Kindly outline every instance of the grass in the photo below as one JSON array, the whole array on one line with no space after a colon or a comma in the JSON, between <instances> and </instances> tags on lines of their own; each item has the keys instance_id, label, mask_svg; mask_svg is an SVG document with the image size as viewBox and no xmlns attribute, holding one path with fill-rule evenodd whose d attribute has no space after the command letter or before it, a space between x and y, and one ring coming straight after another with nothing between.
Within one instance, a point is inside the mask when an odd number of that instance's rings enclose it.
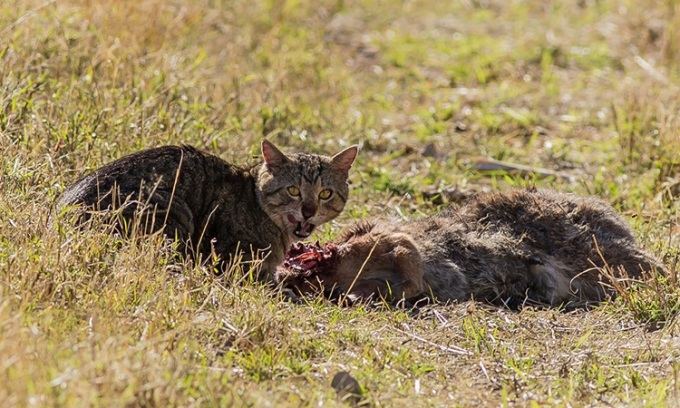
<instances>
[{"instance_id":1,"label":"grass","mask_svg":"<svg viewBox=\"0 0 680 408\"><path fill-rule=\"evenodd\" d=\"M677 277L680 174L679 15L675 1L581 1L577 2L385 0L176 1L0 0L0 357L0 406L345 406L329 385L336 372L347 371L361 384L363 406L676 406L678 402L678 312L680 305ZM531 184L604 197L627 217L643 244L665 261L672 273L626 290L617 300L590 311L523 310L515 313L473 302L428 307L415 311L377 307L340 308L317 299L301 304L287 302L237 269L223 279L188 264L170 272L171 256L158 237L123 243L96 229L75 234L54 218L54 204L65 187L86 171L141 148L170 143L190 143L236 163L252 164L263 136L291 151L333 152L357 142L363 147L352 173L352 198L344 214L315 234L321 240L332 239L347 223L369 216L416 217L432 213L468 192ZM576 181L476 171L474 162L480 156L568 173Z\"/></svg>"}]
</instances>

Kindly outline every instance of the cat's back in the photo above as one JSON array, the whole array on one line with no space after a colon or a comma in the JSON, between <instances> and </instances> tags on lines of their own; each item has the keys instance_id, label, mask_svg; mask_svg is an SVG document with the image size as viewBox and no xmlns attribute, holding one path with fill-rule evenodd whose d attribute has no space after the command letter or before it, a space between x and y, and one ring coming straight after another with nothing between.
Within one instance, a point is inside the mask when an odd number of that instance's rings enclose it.
<instances>
[{"instance_id":1,"label":"cat's back","mask_svg":"<svg viewBox=\"0 0 680 408\"><path fill-rule=\"evenodd\" d=\"M211 174L229 174L238 171L235 167L213 155L207 153L188 145L169 145L144 150L124 156L105 165L84 176L65 190L59 202L59 206L82 204L90 205L96 203L115 186L121 193L125 195L139 191L142 185L151 186L155 189L162 190L174 187L182 189L184 185L198 189Z\"/></svg>"}]
</instances>

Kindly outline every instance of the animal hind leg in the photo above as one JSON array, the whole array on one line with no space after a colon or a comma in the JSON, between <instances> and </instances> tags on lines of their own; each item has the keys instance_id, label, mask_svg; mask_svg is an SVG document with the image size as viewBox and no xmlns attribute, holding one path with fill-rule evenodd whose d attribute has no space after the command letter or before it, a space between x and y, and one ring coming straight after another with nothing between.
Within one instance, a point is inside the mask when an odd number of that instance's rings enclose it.
<instances>
[{"instance_id":1,"label":"animal hind leg","mask_svg":"<svg viewBox=\"0 0 680 408\"><path fill-rule=\"evenodd\" d=\"M661 263L643 250L639 248L635 248L630 250L625 259L621 260L613 265L619 265L623 267L628 277L635 278L640 277L645 273L652 273L656 272L663 275L665 272Z\"/></svg>"},{"instance_id":2,"label":"animal hind leg","mask_svg":"<svg viewBox=\"0 0 680 408\"><path fill-rule=\"evenodd\" d=\"M529 266L531 280L528 285L530 295L530 299L547 305L556 306L574 299L575 294L568 276L559 265L550 259L547 259L540 263L533 264Z\"/></svg>"}]
</instances>

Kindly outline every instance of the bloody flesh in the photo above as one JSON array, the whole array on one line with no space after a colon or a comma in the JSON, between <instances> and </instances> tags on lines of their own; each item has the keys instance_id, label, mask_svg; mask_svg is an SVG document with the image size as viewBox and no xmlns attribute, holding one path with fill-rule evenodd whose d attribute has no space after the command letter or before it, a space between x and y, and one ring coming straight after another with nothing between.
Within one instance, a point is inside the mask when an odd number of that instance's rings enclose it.
<instances>
[{"instance_id":1,"label":"bloody flesh","mask_svg":"<svg viewBox=\"0 0 680 408\"><path fill-rule=\"evenodd\" d=\"M321 247L318 242L315 244L296 243L290 247L286 254L286 258L283 264L284 267L292 271L314 273L327 272L334 265L337 252L337 245L328 242Z\"/></svg>"}]
</instances>

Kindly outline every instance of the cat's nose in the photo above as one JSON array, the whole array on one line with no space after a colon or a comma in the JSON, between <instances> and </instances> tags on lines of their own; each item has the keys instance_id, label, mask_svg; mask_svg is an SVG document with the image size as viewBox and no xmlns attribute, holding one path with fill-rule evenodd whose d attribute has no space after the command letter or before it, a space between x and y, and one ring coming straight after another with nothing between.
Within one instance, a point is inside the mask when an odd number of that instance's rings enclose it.
<instances>
[{"instance_id":1,"label":"cat's nose","mask_svg":"<svg viewBox=\"0 0 680 408\"><path fill-rule=\"evenodd\" d=\"M312 203L303 203L302 206L301 210L302 214L305 219L306 220L312 217L316 214L317 210L316 204Z\"/></svg>"}]
</instances>

